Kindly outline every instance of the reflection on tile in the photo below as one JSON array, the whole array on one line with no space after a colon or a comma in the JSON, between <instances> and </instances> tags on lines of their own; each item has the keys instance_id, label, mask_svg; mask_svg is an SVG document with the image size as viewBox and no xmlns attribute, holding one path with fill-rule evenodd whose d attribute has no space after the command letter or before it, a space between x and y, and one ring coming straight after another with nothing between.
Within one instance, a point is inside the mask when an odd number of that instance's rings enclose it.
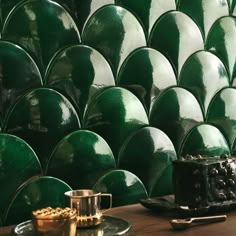
<instances>
[{"instance_id":1,"label":"reflection on tile","mask_svg":"<svg viewBox=\"0 0 236 236\"><path fill-rule=\"evenodd\" d=\"M17 45L7 41L2 40L0 43L0 69L1 73L0 80L1 85L0 88L0 97L1 95L0 104L0 112L2 120L4 121L7 114L18 98L25 94L28 90L42 86L42 79L39 71L37 66L32 58L24 49Z\"/></svg>"},{"instance_id":2,"label":"reflection on tile","mask_svg":"<svg viewBox=\"0 0 236 236\"><path fill-rule=\"evenodd\" d=\"M4 225L13 225L18 224L31 219L32 210L44 208L50 206L54 208L57 207L64 207L68 206L67 200L64 195L64 192L72 190L70 186L64 182L56 178L48 176L44 176L40 177L34 178L28 181L18 189L11 201L4 216Z\"/></svg>"},{"instance_id":3,"label":"reflection on tile","mask_svg":"<svg viewBox=\"0 0 236 236\"><path fill-rule=\"evenodd\" d=\"M91 188L101 176L110 170L116 168L116 163L112 152L110 148L104 139L95 133L88 131L84 130L80 130L71 133L61 140L52 153L48 162L47 167L46 174L52 176L56 177L64 181L70 185L74 189L78 189Z\"/></svg>"},{"instance_id":4,"label":"reflection on tile","mask_svg":"<svg viewBox=\"0 0 236 236\"><path fill-rule=\"evenodd\" d=\"M129 136L122 146L119 154L118 161L118 168L125 169L131 172L137 176L144 184L149 194L152 189L157 179L159 179L165 169L170 165L172 165L172 161L177 158L174 146L168 136L162 131L156 128L152 127L146 127L140 129ZM166 185L171 185L172 182L165 182Z\"/></svg>"},{"instance_id":5,"label":"reflection on tile","mask_svg":"<svg viewBox=\"0 0 236 236\"><path fill-rule=\"evenodd\" d=\"M124 170L114 170L110 172L109 172L100 178L93 187L93 189L99 192L106 193L111 193L112 195L112 201L113 207L131 204L138 203L140 199L144 199L147 198L147 193L145 188L143 184L137 176L128 171Z\"/></svg>"},{"instance_id":6,"label":"reflection on tile","mask_svg":"<svg viewBox=\"0 0 236 236\"><path fill-rule=\"evenodd\" d=\"M152 109L150 116L150 125L160 129L166 133L174 144L177 154L179 151L179 149L185 136L191 128L200 123L203 122L203 116L202 111L198 102L196 98L187 90L183 88L178 87L174 87L168 89L159 96L155 102Z\"/></svg>"},{"instance_id":7,"label":"reflection on tile","mask_svg":"<svg viewBox=\"0 0 236 236\"><path fill-rule=\"evenodd\" d=\"M77 109L81 117L83 117L84 111L90 99L99 91L107 87L115 85L114 77L111 69L108 63L103 56L99 52L92 48L88 46L84 45L74 45L66 48L56 55L50 63L48 67L47 72L45 78L45 86L52 88L60 92L68 98Z\"/></svg>"},{"instance_id":8,"label":"reflection on tile","mask_svg":"<svg viewBox=\"0 0 236 236\"><path fill-rule=\"evenodd\" d=\"M180 155L184 157L188 154L196 156L197 155L208 156L210 157L219 156L223 154L228 154L230 153L230 149L228 144L224 136L220 131L219 129L212 125L208 124L200 124L192 129L186 136L186 139L185 139L181 148Z\"/></svg>"},{"instance_id":9,"label":"reflection on tile","mask_svg":"<svg viewBox=\"0 0 236 236\"><path fill-rule=\"evenodd\" d=\"M224 65L220 59L212 53L205 51L198 51L190 56L185 63L182 68L179 78L179 86L183 87L191 91L198 100L203 109L205 116L207 111L209 104L216 93L221 89L229 86L229 80L228 73ZM212 79L214 78L214 84Z\"/></svg>"},{"instance_id":10,"label":"reflection on tile","mask_svg":"<svg viewBox=\"0 0 236 236\"><path fill-rule=\"evenodd\" d=\"M116 75L121 65L127 56L135 49L139 47L146 46L146 41L143 29L141 25L135 16L130 12L124 8L118 6L112 5L108 5L101 8L94 13L87 22L82 33L82 43L86 44L93 47L103 54L105 58L109 61L113 69L114 75Z\"/></svg>"},{"instance_id":11,"label":"reflection on tile","mask_svg":"<svg viewBox=\"0 0 236 236\"><path fill-rule=\"evenodd\" d=\"M195 23L189 16L184 13L177 11L171 11L164 14L155 24L150 35L149 42L149 46L154 48L158 50L166 56L174 66L177 75L179 75L182 66L188 57L193 53L204 48L204 45L202 35L198 27Z\"/></svg>"},{"instance_id":12,"label":"reflection on tile","mask_svg":"<svg viewBox=\"0 0 236 236\"><path fill-rule=\"evenodd\" d=\"M59 141L67 134L80 128L80 124L79 119L74 108L68 100L59 93L51 89L43 88L33 90L22 97L15 105L12 109L7 118L5 126L5 132L19 136L32 146L39 158L44 168L44 166L49 154Z\"/></svg>"},{"instance_id":13,"label":"reflection on tile","mask_svg":"<svg viewBox=\"0 0 236 236\"><path fill-rule=\"evenodd\" d=\"M147 111L149 113L154 102L156 98L162 91L171 86L173 86L177 83L174 71L171 64L163 54L156 50L151 48L144 47L136 50L130 54L124 62L120 70L117 80L118 85L126 88L134 93L140 100L143 104Z\"/></svg>"},{"instance_id":14,"label":"reflection on tile","mask_svg":"<svg viewBox=\"0 0 236 236\"><path fill-rule=\"evenodd\" d=\"M27 50L35 60L43 76L44 75L45 69L51 58L58 50L70 44L79 43L80 41L80 36L76 24L68 12L56 2L46 0L42 1L32 0L24 1L20 4L9 14L3 27L2 38L18 44Z\"/></svg>"},{"instance_id":15,"label":"reflection on tile","mask_svg":"<svg viewBox=\"0 0 236 236\"><path fill-rule=\"evenodd\" d=\"M148 125L148 118L143 106L136 96L124 88L114 87L106 89L95 97L89 105L84 117L83 122L83 128L90 130L100 135L104 138L111 148L113 152L116 159L120 148L122 144L129 134L147 125Z\"/></svg>"}]
</instances>

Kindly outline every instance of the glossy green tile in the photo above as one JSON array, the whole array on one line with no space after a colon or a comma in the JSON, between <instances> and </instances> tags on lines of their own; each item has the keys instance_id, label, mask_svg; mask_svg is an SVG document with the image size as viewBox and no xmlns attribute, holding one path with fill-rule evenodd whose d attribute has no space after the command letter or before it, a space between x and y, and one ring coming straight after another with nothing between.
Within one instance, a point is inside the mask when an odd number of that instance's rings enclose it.
<instances>
[{"instance_id":1,"label":"glossy green tile","mask_svg":"<svg viewBox=\"0 0 236 236\"><path fill-rule=\"evenodd\" d=\"M106 5L98 10L90 17L85 26L82 33L82 43L86 44L96 49L103 54L106 59L110 62L114 75L116 75L121 65L128 55L135 49L146 45L146 41L145 36L143 29L141 25L135 16L129 11L119 6L111 5Z\"/></svg>"},{"instance_id":2,"label":"glossy green tile","mask_svg":"<svg viewBox=\"0 0 236 236\"><path fill-rule=\"evenodd\" d=\"M151 127L152 126L160 129L168 135L175 147L177 154L185 136L191 128L200 123L204 121L202 111L198 102L194 95L187 90L183 88L178 87L174 87L168 89L159 96L156 100L154 104L149 119Z\"/></svg>"},{"instance_id":3,"label":"glossy green tile","mask_svg":"<svg viewBox=\"0 0 236 236\"><path fill-rule=\"evenodd\" d=\"M188 57L193 53L204 48L204 45L202 35L198 27L194 21L190 17L184 13L177 11L169 11L171 12L164 13L160 19L154 24L149 40L148 45L158 50L166 56L170 61L173 65L175 69L176 75L179 75L182 66Z\"/></svg>"},{"instance_id":4,"label":"glossy green tile","mask_svg":"<svg viewBox=\"0 0 236 236\"><path fill-rule=\"evenodd\" d=\"M228 71L229 71L230 81L232 81L236 70L236 45L231 42L235 42L236 38L236 18L231 16L227 16L219 19L214 23L210 31L209 32L206 43L206 49L212 52L218 56L225 65Z\"/></svg>"},{"instance_id":5,"label":"glossy green tile","mask_svg":"<svg viewBox=\"0 0 236 236\"><path fill-rule=\"evenodd\" d=\"M211 157L215 156L219 156L223 154L230 154L230 149L226 140L224 136L220 130L216 127L210 124L200 124L189 131L189 133L187 134L180 151L180 156L185 157L187 154L196 156L197 155L207 156Z\"/></svg>"},{"instance_id":6,"label":"glossy green tile","mask_svg":"<svg viewBox=\"0 0 236 236\"><path fill-rule=\"evenodd\" d=\"M163 170L162 174L157 178L155 183L153 185L150 191L149 196L150 197L158 197L173 194L173 169L172 164L171 164Z\"/></svg>"},{"instance_id":7,"label":"glossy green tile","mask_svg":"<svg viewBox=\"0 0 236 236\"><path fill-rule=\"evenodd\" d=\"M156 97L164 90L169 87L177 84L175 74L171 64L163 54L158 51L154 49L145 47L136 50L129 55L122 65L117 78L117 83L118 85L126 88L135 94L140 100L146 109L149 114L150 110Z\"/></svg>"},{"instance_id":8,"label":"glossy green tile","mask_svg":"<svg viewBox=\"0 0 236 236\"><path fill-rule=\"evenodd\" d=\"M182 68L179 78L179 86L183 87L191 91L198 100L203 109L205 116L207 111L209 104L216 93L221 89L229 86L229 78L228 73L223 63L218 57L211 53L207 51L198 51L190 56L185 63Z\"/></svg>"},{"instance_id":9,"label":"glossy green tile","mask_svg":"<svg viewBox=\"0 0 236 236\"><path fill-rule=\"evenodd\" d=\"M129 91L123 88L117 87L112 87L105 90L97 95L88 106L83 121L83 128L90 130L98 134L103 137L111 148L116 159L120 148L126 138L133 132L147 125L148 125L148 118L143 106L136 96Z\"/></svg>"},{"instance_id":10,"label":"glossy green tile","mask_svg":"<svg viewBox=\"0 0 236 236\"><path fill-rule=\"evenodd\" d=\"M166 12L172 10L176 10L176 5L175 0L138 0L140 1L132 0L116 0L116 4L117 4L128 9L136 15L141 21L144 26L145 31L148 37L154 24L159 17Z\"/></svg>"},{"instance_id":11,"label":"glossy green tile","mask_svg":"<svg viewBox=\"0 0 236 236\"><path fill-rule=\"evenodd\" d=\"M229 15L229 8L227 0L220 0L222 1L216 0L196 0L192 1L184 0L179 0L178 3L177 9L180 11L185 13L191 17L197 24L201 31L205 40L209 31L214 22L221 17Z\"/></svg>"},{"instance_id":12,"label":"glossy green tile","mask_svg":"<svg viewBox=\"0 0 236 236\"><path fill-rule=\"evenodd\" d=\"M0 211L3 212L8 204L11 197L18 187L26 181L33 176L41 175L42 171L40 163L38 158L32 148L24 141L22 139L12 135L1 133L0 136L0 161L1 165L0 170L0 187L2 190L0 197Z\"/></svg>"},{"instance_id":13,"label":"glossy green tile","mask_svg":"<svg viewBox=\"0 0 236 236\"><path fill-rule=\"evenodd\" d=\"M69 205L65 196L64 197L64 192L72 190L70 186L64 182L56 178L48 176L43 176L41 177L35 178L28 181L18 189L16 193L12 199L4 215L4 225L11 225L18 224L27 220L29 220L33 217L31 215L33 210L44 208L49 206L53 207L65 207Z\"/></svg>"},{"instance_id":14,"label":"glossy green tile","mask_svg":"<svg viewBox=\"0 0 236 236\"><path fill-rule=\"evenodd\" d=\"M216 95L212 100L208 110L207 117L207 122L208 122L214 125L219 128L222 133L223 133L229 144L230 148L232 148L236 135L236 112L235 108L236 104L236 89L234 88L225 88L216 94Z\"/></svg>"},{"instance_id":15,"label":"glossy green tile","mask_svg":"<svg viewBox=\"0 0 236 236\"><path fill-rule=\"evenodd\" d=\"M0 104L0 112L3 122L5 118L10 109L17 99L31 89L42 86L42 79L39 71L37 66L30 55L22 48L19 46L10 42L1 40L0 43L0 58L1 78L0 97L1 95Z\"/></svg>"},{"instance_id":16,"label":"glossy green tile","mask_svg":"<svg viewBox=\"0 0 236 236\"><path fill-rule=\"evenodd\" d=\"M56 177L64 181L70 185L74 189L78 189L91 188L96 182L100 177L110 170L116 168L115 160L112 152L110 148L104 139L100 136L93 132L85 130L80 130L72 133L63 138L53 151L48 162L47 167L46 174L52 176Z\"/></svg>"},{"instance_id":17,"label":"glossy green tile","mask_svg":"<svg viewBox=\"0 0 236 236\"><path fill-rule=\"evenodd\" d=\"M112 201L113 207L131 204L138 203L140 199L148 198L147 197L147 193L145 188L143 184L138 177L131 173L131 172L124 170L114 170L110 172L109 172L100 178L97 182L93 187L93 189L99 192L106 193L111 193L112 195Z\"/></svg>"},{"instance_id":18,"label":"glossy green tile","mask_svg":"<svg viewBox=\"0 0 236 236\"><path fill-rule=\"evenodd\" d=\"M48 67L47 72L45 78L45 86L52 88L60 92L68 98L77 109L77 110L82 118L83 114L88 102L97 92L106 87L115 85L114 75L113 77L112 71L108 63L102 55L96 50L88 46L84 45L74 45L66 48L56 55L50 63Z\"/></svg>"},{"instance_id":19,"label":"glossy green tile","mask_svg":"<svg viewBox=\"0 0 236 236\"><path fill-rule=\"evenodd\" d=\"M14 105L7 118L4 130L8 133L13 134L20 137L30 144L37 154L44 168L44 166L49 154L59 141L68 134L80 128L80 124L79 119L74 108L68 100L62 95L54 90L45 88L40 88L31 91L25 95Z\"/></svg>"},{"instance_id":20,"label":"glossy green tile","mask_svg":"<svg viewBox=\"0 0 236 236\"><path fill-rule=\"evenodd\" d=\"M76 14L80 31L81 32L86 22L92 15L94 13L102 7L109 4L114 4L115 1L113 0L88 0L84 1L75 1L76 10Z\"/></svg>"},{"instance_id":21,"label":"glossy green tile","mask_svg":"<svg viewBox=\"0 0 236 236\"><path fill-rule=\"evenodd\" d=\"M146 188L149 194L152 190L153 186L163 173L163 172L168 166L172 165L172 161L177 159L176 151L173 144L167 135L162 131L156 128L152 127L146 127L140 129L129 136L122 146L118 159L118 168L125 169L131 172L137 176L142 181ZM166 185L170 185L170 182L165 182Z\"/></svg>"},{"instance_id":22,"label":"glossy green tile","mask_svg":"<svg viewBox=\"0 0 236 236\"><path fill-rule=\"evenodd\" d=\"M40 1L36 0L27 0L29 1L24 1L20 4L9 14L3 27L2 38L18 44L27 50L35 60L42 74L44 74L46 66L53 55L61 48L71 44L80 43L80 35L76 25L70 14L61 6L57 3L49 0Z\"/></svg>"}]
</instances>

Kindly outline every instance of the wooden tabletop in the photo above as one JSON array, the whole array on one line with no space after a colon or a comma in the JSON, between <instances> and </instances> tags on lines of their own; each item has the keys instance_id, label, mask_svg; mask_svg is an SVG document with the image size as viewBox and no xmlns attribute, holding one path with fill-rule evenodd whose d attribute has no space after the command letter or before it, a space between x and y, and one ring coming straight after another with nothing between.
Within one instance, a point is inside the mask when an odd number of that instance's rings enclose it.
<instances>
[{"instance_id":1,"label":"wooden tabletop","mask_svg":"<svg viewBox=\"0 0 236 236\"><path fill-rule=\"evenodd\" d=\"M130 235L141 236L153 236L157 235L162 236L171 236L175 235L188 236L236 236L236 212L231 212L227 214L227 219L225 222L221 222L202 225L192 227L185 230L177 231L172 229L168 221L172 218L169 216L164 216L155 211L150 210L146 208L139 204L135 204L133 205L123 206L121 207L113 208L109 211L109 215L111 215L122 218L130 222L132 226L130 233ZM0 236L10 236L10 234L12 227L0 227Z\"/></svg>"}]
</instances>

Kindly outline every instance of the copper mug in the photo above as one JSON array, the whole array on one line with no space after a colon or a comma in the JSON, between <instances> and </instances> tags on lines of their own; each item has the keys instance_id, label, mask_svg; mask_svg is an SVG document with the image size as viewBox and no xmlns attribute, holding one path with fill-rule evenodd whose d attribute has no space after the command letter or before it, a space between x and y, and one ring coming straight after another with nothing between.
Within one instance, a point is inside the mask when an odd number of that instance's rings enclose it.
<instances>
[{"instance_id":1,"label":"copper mug","mask_svg":"<svg viewBox=\"0 0 236 236\"><path fill-rule=\"evenodd\" d=\"M103 217L103 213L112 207L112 194L101 193L90 189L83 189L79 190L74 190L66 192L65 193L66 196L69 197L70 201L70 206L72 209L76 209L77 215L77 227L80 228L90 227L99 225L102 221ZM109 198L109 207L105 209L101 209L100 204L102 200L105 196Z\"/></svg>"}]
</instances>

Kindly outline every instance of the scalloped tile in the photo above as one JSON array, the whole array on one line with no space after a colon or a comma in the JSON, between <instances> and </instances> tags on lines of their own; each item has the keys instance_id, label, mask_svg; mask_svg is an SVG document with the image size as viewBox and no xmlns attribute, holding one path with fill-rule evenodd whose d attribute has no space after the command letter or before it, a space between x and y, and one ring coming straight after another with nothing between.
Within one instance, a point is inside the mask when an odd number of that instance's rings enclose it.
<instances>
[{"instance_id":1,"label":"scalloped tile","mask_svg":"<svg viewBox=\"0 0 236 236\"><path fill-rule=\"evenodd\" d=\"M116 168L116 164L115 159L111 150L108 144L102 137L95 133L90 131L84 130L78 130L80 131L75 131L63 138L55 148L52 153L47 164L46 173L48 175L56 177L64 181L70 185L74 189L82 189L91 188L96 182L100 177L110 170Z\"/></svg>"},{"instance_id":2,"label":"scalloped tile","mask_svg":"<svg viewBox=\"0 0 236 236\"><path fill-rule=\"evenodd\" d=\"M228 73L223 63L218 57L211 53L207 51L198 51L190 56L185 63L182 68L179 78L179 86L183 87L187 89L194 94L194 95L198 100L203 109L205 117L210 102L215 94L221 89L225 87L228 87L230 83Z\"/></svg>"},{"instance_id":3,"label":"scalloped tile","mask_svg":"<svg viewBox=\"0 0 236 236\"><path fill-rule=\"evenodd\" d=\"M146 41L144 31L141 25L135 16L131 12L126 9L119 6L111 5L106 5L95 12L89 19L86 23L82 33L82 43L86 44L98 50L108 60L111 65L114 75L116 76L122 63L131 52L137 48L144 46L146 46Z\"/></svg>"},{"instance_id":4,"label":"scalloped tile","mask_svg":"<svg viewBox=\"0 0 236 236\"><path fill-rule=\"evenodd\" d=\"M58 91L67 97L77 109L78 112L81 118L83 117L84 111L90 99L97 93L106 87L115 86L115 81L110 66L104 57L96 50L88 46L84 45L74 45L66 48L56 55L50 63L48 67L47 72L45 78L45 86L52 88Z\"/></svg>"},{"instance_id":5,"label":"scalloped tile","mask_svg":"<svg viewBox=\"0 0 236 236\"><path fill-rule=\"evenodd\" d=\"M6 120L4 131L8 133L13 134L23 139L32 146L39 158L44 169L44 167L47 159L50 153L61 139L71 132L80 128L80 121L74 108L68 100L62 95L54 90L45 88L39 88L31 91L19 99L10 112Z\"/></svg>"},{"instance_id":6,"label":"scalloped tile","mask_svg":"<svg viewBox=\"0 0 236 236\"><path fill-rule=\"evenodd\" d=\"M160 19L156 21L151 32L148 44L149 46L158 50L166 56L174 66L177 77L178 76L183 65L187 58L193 53L204 48L204 44L201 32L196 24L189 16L184 13L177 11L169 11L171 12L164 13Z\"/></svg>"},{"instance_id":7,"label":"scalloped tile","mask_svg":"<svg viewBox=\"0 0 236 236\"><path fill-rule=\"evenodd\" d=\"M160 129L168 135L175 147L178 156L181 145L185 137L189 130L198 124L204 121L203 114L200 106L197 100L192 93L187 90L183 88L178 87L174 87L168 89L159 96L156 100L153 106L150 116L149 121L151 126L155 127Z\"/></svg>"},{"instance_id":8,"label":"scalloped tile","mask_svg":"<svg viewBox=\"0 0 236 236\"><path fill-rule=\"evenodd\" d=\"M231 42L236 42L236 18L231 16L227 16L221 18L214 23L210 31L209 32L206 43L206 49L212 52L220 58L221 60L225 65L229 72L230 81L234 80L233 79L233 75L235 74L236 70L236 45Z\"/></svg>"},{"instance_id":9,"label":"scalloped tile","mask_svg":"<svg viewBox=\"0 0 236 236\"><path fill-rule=\"evenodd\" d=\"M129 171L136 175L143 183L146 188L148 193L152 192L153 186L158 178L159 179L163 172L168 166L172 165L172 161L177 159L176 151L173 144L167 135L162 131L156 128L152 127L146 127L140 129L129 136L122 146L118 158L118 168L124 169ZM165 185L171 186L173 182L166 181Z\"/></svg>"},{"instance_id":10,"label":"scalloped tile","mask_svg":"<svg viewBox=\"0 0 236 236\"><path fill-rule=\"evenodd\" d=\"M27 50L35 60L43 76L46 67L53 55L60 49L68 45L80 42L80 35L76 25L72 17L62 6L55 2L48 0L41 1L35 0L27 0L29 1L24 1L15 8L8 16L3 27L2 34L2 38L18 44Z\"/></svg>"},{"instance_id":11,"label":"scalloped tile","mask_svg":"<svg viewBox=\"0 0 236 236\"><path fill-rule=\"evenodd\" d=\"M146 109L148 113L149 113L154 102L156 98L161 92L169 87L176 85L177 83L174 71L171 64L168 60L163 54L158 51L154 49L145 47L136 50L129 55L126 59L122 65L117 78L117 85L121 86L126 88L135 94L140 100Z\"/></svg>"}]
</instances>

